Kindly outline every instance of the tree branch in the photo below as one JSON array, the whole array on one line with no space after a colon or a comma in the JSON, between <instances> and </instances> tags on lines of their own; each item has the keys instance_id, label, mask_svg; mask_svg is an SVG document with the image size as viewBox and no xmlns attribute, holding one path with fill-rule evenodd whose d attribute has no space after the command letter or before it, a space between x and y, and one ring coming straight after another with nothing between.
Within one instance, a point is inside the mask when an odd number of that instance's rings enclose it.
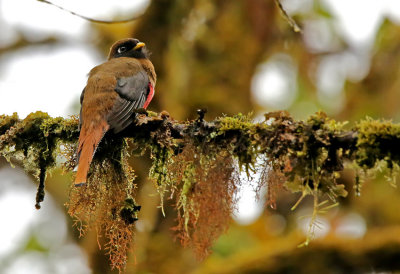
<instances>
[{"instance_id":1,"label":"tree branch","mask_svg":"<svg viewBox=\"0 0 400 274\"><path fill-rule=\"evenodd\" d=\"M329 118L323 113L317 113L304 121L296 121L286 112L266 113L264 122L254 123L247 115L224 116L211 121L204 121L204 111L199 110L198 119L184 122L176 121L165 111L158 114L150 112L138 113L136 122L124 136L106 135L95 155L89 176L88 184L83 191L72 185L70 201L68 205L70 215L98 228L106 227L105 233L109 241L108 247L113 267L121 268L125 267L126 255L132 236L133 222L127 222L125 212L132 212L128 220L137 220L136 213L126 206L133 203L134 173L127 163L128 151L126 140L130 140L136 148L134 153L143 155L145 150L149 150L153 163L149 175L156 185L161 197L161 205L166 192L170 192L176 199L175 207L178 212L178 224L175 229L183 245L193 247L200 258L207 256L213 241L228 228L231 214L235 205L235 195L240 184L237 166L251 177L252 171L259 171L262 175L257 190L268 184L268 203L273 206L275 202L275 189L283 186L293 192L302 192L302 198L307 195L314 196L316 207L313 212L315 216L331 206L320 199L326 195L334 204L337 197L348 195L344 187L336 182L347 161L352 161L352 168L366 170L385 167L392 171L392 177L399 170L400 152L392 148L400 146L400 125L385 121L368 119L358 122L353 128L345 129L345 124ZM37 198L37 208L44 197L43 189L46 170L59 165L56 160L57 155L62 154L68 159L62 166L70 172L76 164L74 154L78 137L78 118L52 118L45 113L37 112L22 120L15 114L11 116L0 115L0 154L10 161L14 158L20 160L26 170L35 174L40 181ZM115 234L122 231L126 234L123 238ZM355 183L358 190L360 182L357 176ZM310 238L314 226L310 225Z\"/></svg>"}]
</instances>

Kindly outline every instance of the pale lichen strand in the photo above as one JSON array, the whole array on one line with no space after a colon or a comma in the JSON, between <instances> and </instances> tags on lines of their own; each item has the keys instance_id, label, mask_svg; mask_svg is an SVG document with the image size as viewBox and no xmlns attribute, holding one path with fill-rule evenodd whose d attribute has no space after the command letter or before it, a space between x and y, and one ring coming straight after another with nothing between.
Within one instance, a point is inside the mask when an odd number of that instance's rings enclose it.
<instances>
[{"instance_id":1,"label":"pale lichen strand","mask_svg":"<svg viewBox=\"0 0 400 274\"><path fill-rule=\"evenodd\" d=\"M175 230L182 243L193 248L198 256L202 258L209 254L213 241L227 229L235 203L235 195L239 185L237 162L242 170L249 171L260 165L265 169L258 184L258 190L267 183L270 206L275 206L275 190L283 186L294 192L302 192L301 196L314 195L315 210L312 217L329 207L328 203L321 199L325 195L335 204L336 198L347 194L343 186L335 182L345 162L364 170L373 169L383 163L394 172L399 170L400 153L390 148L398 147L400 138L400 125L389 122L366 119L349 130L344 130L344 125L326 117L324 113L317 113L305 121L294 121L286 111L266 114L265 121L254 124L248 116L239 114L233 117L225 116L209 122L204 120L204 113L199 113L200 117L195 121L179 122L171 119L167 112L140 114L131 132L136 154L142 155L149 149L153 162L149 175L155 182L162 199L174 197L179 219ZM126 256L134 235L133 224L137 217L136 212L139 208L134 201L134 172L127 164L128 153L126 139L106 137L97 152L91 168L87 185L79 188L72 187L68 210L81 226L81 233L91 228L104 232L112 266L123 269L126 262ZM75 144L78 136L77 119L50 118L46 113L37 112L20 121L16 114L9 116L0 116L0 154L9 160L14 159L19 160L26 170L35 174L44 182L44 173L56 164L55 158L57 151L69 159L64 165L70 171L74 165ZM37 195L42 197L42 183ZM65 149L59 150L59 144L63 144ZM358 176L355 184L360 187ZM262 158L264 162L256 161Z\"/></svg>"}]
</instances>

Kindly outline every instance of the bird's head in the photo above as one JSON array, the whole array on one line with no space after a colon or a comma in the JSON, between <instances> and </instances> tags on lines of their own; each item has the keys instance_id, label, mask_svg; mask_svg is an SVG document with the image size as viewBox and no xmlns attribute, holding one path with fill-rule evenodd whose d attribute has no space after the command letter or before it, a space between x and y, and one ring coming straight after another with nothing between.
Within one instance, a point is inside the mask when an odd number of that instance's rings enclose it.
<instances>
[{"instance_id":1,"label":"bird's head","mask_svg":"<svg viewBox=\"0 0 400 274\"><path fill-rule=\"evenodd\" d=\"M140 59L144 58L148 58L149 54L145 46L145 43L141 42L137 39L131 38L127 38L118 41L114 43L110 49L109 55L108 56L108 60L115 58L124 57L128 57Z\"/></svg>"}]
</instances>

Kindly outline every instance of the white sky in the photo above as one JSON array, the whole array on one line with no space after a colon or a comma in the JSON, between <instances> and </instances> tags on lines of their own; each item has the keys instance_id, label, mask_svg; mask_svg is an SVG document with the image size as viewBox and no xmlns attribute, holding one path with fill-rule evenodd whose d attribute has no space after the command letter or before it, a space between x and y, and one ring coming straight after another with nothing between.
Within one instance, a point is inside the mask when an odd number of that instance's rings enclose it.
<instances>
[{"instance_id":1,"label":"white sky","mask_svg":"<svg viewBox=\"0 0 400 274\"><path fill-rule=\"evenodd\" d=\"M337 24L341 32L345 34L347 41L356 44L365 42L370 43L374 36L384 16L388 16L390 19L400 23L400 1L396 0L353 0L349 1L325 0L324 1L337 18Z\"/></svg>"},{"instance_id":2,"label":"white sky","mask_svg":"<svg viewBox=\"0 0 400 274\"><path fill-rule=\"evenodd\" d=\"M39 110L48 112L51 116L66 116L74 113L72 106L77 103L86 80L86 75L90 69L102 61L94 49L89 46L84 38L88 30L88 22L70 14L34 0L1 0L0 5L1 19L0 47L11 43L17 37L14 28L20 29L34 41L49 35L58 35L73 45L50 47L28 48L0 58L0 114L19 113L22 119L29 113ZM349 1L325 0L337 19L336 24L337 30L345 35L346 40L356 48L371 44L383 15L387 14L399 22L400 14L400 0L355 0ZM33 211L34 192L25 193L9 191L0 188L0 217L7 226L2 226L0 235L9 235L9 240L0 239L0 263L5 250L12 251L12 246L23 240L22 235L25 228L41 215L41 211ZM270 102L284 102L286 96L293 91L293 85L287 81L285 67L271 69L277 64L267 64L260 65L259 73L255 78L253 85L253 96L265 105L271 107ZM147 0L122 0L118 1L98 0L73 0L65 1L57 0L56 2L72 10L97 19L110 19L109 15L120 14L121 16L128 15L135 9L145 9ZM244 224L251 223L262 213L249 189L241 194L245 198L240 201L238 220ZM311 0L285 0L284 6L299 8L289 12L303 12ZM10 173L0 170L0 180L4 181ZM17 273L13 265L11 265L8 273ZM23 265L32 258L28 259L17 264ZM6 208L13 208L13 214L6 210ZM52 273L69 273L58 270ZM17 211L18 219L14 217Z\"/></svg>"},{"instance_id":3,"label":"white sky","mask_svg":"<svg viewBox=\"0 0 400 274\"><path fill-rule=\"evenodd\" d=\"M1 98L0 107L1 113L10 114L17 111L22 119L28 114L35 111L40 110L47 112L52 116L64 116L74 114L72 106L79 98L81 92L86 82L88 71L98 63L100 59L93 50L83 46L70 46L53 48L44 46L38 46L38 50L33 47L18 51L4 58L0 59L0 73L0 90ZM19 57L24 55L24 59Z\"/></svg>"},{"instance_id":4,"label":"white sky","mask_svg":"<svg viewBox=\"0 0 400 274\"><path fill-rule=\"evenodd\" d=\"M5 274L65 274L70 273L85 274L90 272L86 255L80 249L77 245L67 238L67 222L66 217L53 201L51 195L46 195L41 211L34 208L36 192L36 187L32 184L31 179L18 168L5 167L0 169L0 219L2 223L0 237L0 273ZM49 257L36 251L19 253L33 236L41 246L50 250Z\"/></svg>"},{"instance_id":5,"label":"white sky","mask_svg":"<svg viewBox=\"0 0 400 274\"><path fill-rule=\"evenodd\" d=\"M0 59L0 95L2 99L0 103L0 112L9 115L17 111L22 119L31 112L39 110L47 112L52 116L66 116L78 113L73 111L72 105L78 103L79 96L86 83L86 76L90 69L103 61L97 53L83 38L89 30L87 21L54 7L35 0L1 0L0 5L2 31L0 33L0 45L7 45L17 38L14 28L19 29L32 40L39 40L51 35L56 35L65 40L65 46L57 46L53 47L45 46L21 50ZM53 2L84 15L98 19L110 20L112 15L119 14L126 17L132 16L132 11L137 9L140 14L148 4L148 0L137 0L133 1L127 0L112 1L104 0L73 0L65 1L57 0Z\"/></svg>"}]
</instances>

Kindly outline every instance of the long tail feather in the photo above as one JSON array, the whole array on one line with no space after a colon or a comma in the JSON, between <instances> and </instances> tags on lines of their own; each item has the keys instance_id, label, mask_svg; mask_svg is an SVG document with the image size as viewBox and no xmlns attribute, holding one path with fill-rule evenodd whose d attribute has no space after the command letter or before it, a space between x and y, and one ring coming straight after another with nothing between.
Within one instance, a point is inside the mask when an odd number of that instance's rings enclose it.
<instances>
[{"instance_id":1,"label":"long tail feather","mask_svg":"<svg viewBox=\"0 0 400 274\"><path fill-rule=\"evenodd\" d=\"M104 120L101 124L96 127L96 129L89 132L83 129L80 134L78 148L77 153L78 151L78 168L75 181L75 185L79 186L85 184L87 180L87 175L96 149L99 144L105 133L110 127Z\"/></svg>"}]
</instances>

